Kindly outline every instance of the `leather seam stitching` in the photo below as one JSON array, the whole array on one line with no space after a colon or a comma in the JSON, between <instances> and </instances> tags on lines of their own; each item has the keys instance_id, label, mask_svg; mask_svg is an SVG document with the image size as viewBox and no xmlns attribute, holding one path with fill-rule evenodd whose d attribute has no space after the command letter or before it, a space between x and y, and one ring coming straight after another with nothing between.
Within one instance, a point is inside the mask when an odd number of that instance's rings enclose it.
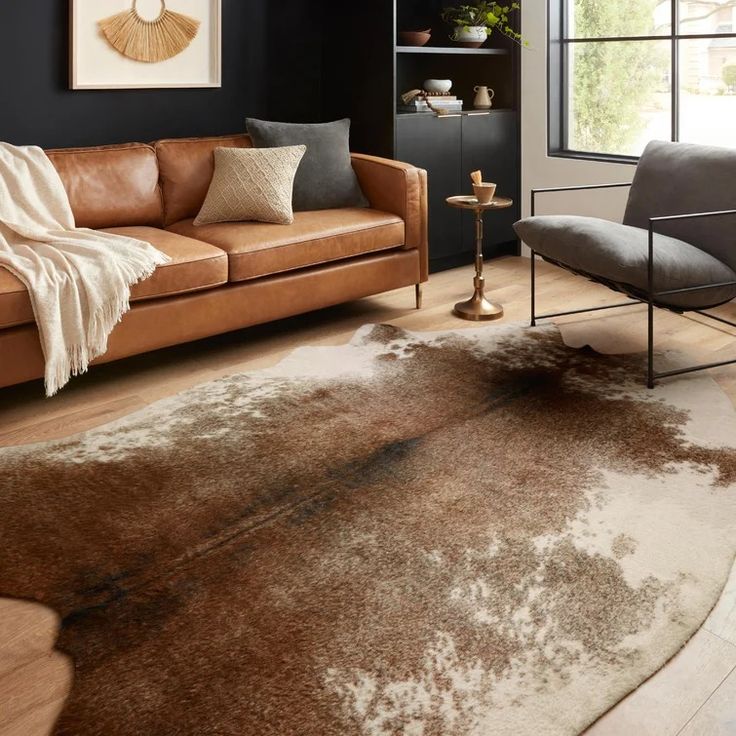
<instances>
[{"instance_id":1,"label":"leather seam stitching","mask_svg":"<svg viewBox=\"0 0 736 736\"><path fill-rule=\"evenodd\" d=\"M155 155L155 149L151 146L147 144L138 144L130 146L111 147L89 148L67 149L49 149L43 152L47 154L60 155L71 155L75 156L83 154L100 154L123 151L135 151L140 150L151 151Z\"/></svg>"},{"instance_id":2,"label":"leather seam stitching","mask_svg":"<svg viewBox=\"0 0 736 736\"><path fill-rule=\"evenodd\" d=\"M332 235L318 236L307 239L301 239L290 242L272 246L255 251L233 254L223 251L230 257L250 256L257 253L291 247L297 247L304 244L317 242L321 240L328 241L343 237L347 235L352 235L395 226L400 225L406 226L406 222L402 219L398 222L384 223L380 225L373 225L346 233L340 233ZM215 244L210 244L216 247L220 247Z\"/></svg>"},{"instance_id":3,"label":"leather seam stitching","mask_svg":"<svg viewBox=\"0 0 736 736\"><path fill-rule=\"evenodd\" d=\"M246 134L240 133L236 133L231 135L200 137L165 139L159 139L152 144L152 147L156 148L161 144L184 144L194 142L206 142L231 139L246 138L250 137Z\"/></svg>"},{"instance_id":4,"label":"leather seam stitching","mask_svg":"<svg viewBox=\"0 0 736 736\"><path fill-rule=\"evenodd\" d=\"M322 261L312 261L308 263L274 271L265 274L255 275L240 279L236 281L229 281L228 283L236 284L248 281L255 281L276 275L327 264L351 259L389 250L407 250L403 248L403 244L385 246L349 256L320 260ZM413 248L408 250L414 250Z\"/></svg>"},{"instance_id":5,"label":"leather seam stitching","mask_svg":"<svg viewBox=\"0 0 736 736\"><path fill-rule=\"evenodd\" d=\"M12 291L9 291L3 292L3 296L10 295L28 293L28 289L24 287L24 288L20 289L16 289Z\"/></svg>"},{"instance_id":6,"label":"leather seam stitching","mask_svg":"<svg viewBox=\"0 0 736 736\"><path fill-rule=\"evenodd\" d=\"M156 269L157 271L164 270L180 266L194 264L198 265L208 263L206 262L221 260L223 255L227 257L227 253L223 250L222 253L195 260L180 262L182 263L171 262L159 265ZM209 244L205 243L203 244L207 245Z\"/></svg>"},{"instance_id":7,"label":"leather seam stitching","mask_svg":"<svg viewBox=\"0 0 736 736\"><path fill-rule=\"evenodd\" d=\"M146 301L194 292L205 291L219 287L230 283L228 277L223 281L217 281L209 284L191 287L187 289L183 289L161 292L154 294L146 295L136 298L131 301L131 307L136 303Z\"/></svg>"}]
</instances>

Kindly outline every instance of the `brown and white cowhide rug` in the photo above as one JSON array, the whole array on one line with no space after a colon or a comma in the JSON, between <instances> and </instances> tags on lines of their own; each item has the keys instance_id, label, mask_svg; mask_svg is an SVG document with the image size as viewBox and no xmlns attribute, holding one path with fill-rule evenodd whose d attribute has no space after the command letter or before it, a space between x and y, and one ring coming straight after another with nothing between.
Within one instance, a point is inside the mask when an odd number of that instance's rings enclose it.
<instances>
[{"instance_id":1,"label":"brown and white cowhide rug","mask_svg":"<svg viewBox=\"0 0 736 736\"><path fill-rule=\"evenodd\" d=\"M706 374L669 382L651 392L641 387L642 358L607 356L564 347L555 329L488 328L415 335L389 326L368 326L345 347L301 348L273 369L202 385L108 426L62 441L0 451L0 595L40 601L62 615L59 645L76 663L73 689L55 732L60 735L459 736L576 734L662 666L701 625L725 584L736 550L736 418L729 400Z\"/></svg>"}]
</instances>

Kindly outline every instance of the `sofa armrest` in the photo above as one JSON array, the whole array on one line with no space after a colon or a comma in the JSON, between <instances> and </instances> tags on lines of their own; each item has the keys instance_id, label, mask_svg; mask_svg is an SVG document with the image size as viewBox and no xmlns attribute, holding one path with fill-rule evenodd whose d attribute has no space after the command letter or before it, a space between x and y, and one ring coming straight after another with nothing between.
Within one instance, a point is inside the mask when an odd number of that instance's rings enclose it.
<instances>
[{"instance_id":1,"label":"sofa armrest","mask_svg":"<svg viewBox=\"0 0 736 736\"><path fill-rule=\"evenodd\" d=\"M352 154L352 164L362 189L372 208L397 215L405 221L405 249L419 249L421 266L421 280L426 281L428 277L427 192L427 172L412 165L388 159L362 154Z\"/></svg>"}]
</instances>

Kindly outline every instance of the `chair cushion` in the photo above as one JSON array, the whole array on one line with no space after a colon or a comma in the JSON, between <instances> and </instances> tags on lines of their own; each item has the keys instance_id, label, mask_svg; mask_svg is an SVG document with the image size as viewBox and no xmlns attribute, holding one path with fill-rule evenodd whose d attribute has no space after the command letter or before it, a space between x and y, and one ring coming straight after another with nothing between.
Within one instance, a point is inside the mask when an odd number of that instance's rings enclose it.
<instances>
[{"instance_id":1,"label":"chair cushion","mask_svg":"<svg viewBox=\"0 0 736 736\"><path fill-rule=\"evenodd\" d=\"M253 222L223 223L195 226L190 218L168 227L171 231L208 242L227 252L229 259L229 278L231 282L241 281L403 246L405 241L404 221L398 216L374 210L359 208L340 209L295 213L294 224L280 225Z\"/></svg>"},{"instance_id":2,"label":"chair cushion","mask_svg":"<svg viewBox=\"0 0 736 736\"><path fill-rule=\"evenodd\" d=\"M131 291L131 301L150 299L211 288L227 283L227 255L221 250L211 245L156 228L140 226L105 229L105 231L139 239L150 243L171 257L171 262L158 267L151 277L134 285ZM29 295L23 283L6 269L0 266L0 329L33 322L34 318Z\"/></svg>"},{"instance_id":3,"label":"chair cushion","mask_svg":"<svg viewBox=\"0 0 736 736\"><path fill-rule=\"evenodd\" d=\"M531 217L517 222L514 227L520 238L537 253L579 271L630 287L639 292L647 291L648 249L648 232L642 229L595 218L565 215ZM655 290L660 291L736 280L736 274L728 266L704 251L683 241L664 235L656 235L654 248L655 256ZM682 308L705 308L729 301L736 296L736 286L657 298L657 303Z\"/></svg>"},{"instance_id":4,"label":"chair cushion","mask_svg":"<svg viewBox=\"0 0 736 736\"><path fill-rule=\"evenodd\" d=\"M624 217L624 224L648 230L650 217L736 209L736 150L695 144L654 141L647 145L637 166ZM699 219L689 219L660 223L657 227L658 232L683 240L704 250L736 271L736 214Z\"/></svg>"}]
</instances>

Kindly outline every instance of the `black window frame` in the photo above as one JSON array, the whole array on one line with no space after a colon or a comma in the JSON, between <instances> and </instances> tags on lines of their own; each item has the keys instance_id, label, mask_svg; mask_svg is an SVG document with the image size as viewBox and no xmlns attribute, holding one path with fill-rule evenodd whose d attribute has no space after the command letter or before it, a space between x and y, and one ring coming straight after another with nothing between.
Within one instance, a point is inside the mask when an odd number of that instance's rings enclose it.
<instances>
[{"instance_id":1,"label":"black window frame","mask_svg":"<svg viewBox=\"0 0 736 736\"><path fill-rule=\"evenodd\" d=\"M566 147L568 125L569 98L568 93L569 46L576 43L613 42L670 41L671 127L671 141L679 141L680 82L679 44L684 40L736 38L736 30L728 33L693 34L681 33L680 24L680 0L671 0L671 30L669 34L614 37L580 38L568 38L566 33L568 26L567 9L569 0L548 0L547 79L548 149L549 157L631 164L638 162L639 157L623 155L578 151Z\"/></svg>"}]
</instances>

